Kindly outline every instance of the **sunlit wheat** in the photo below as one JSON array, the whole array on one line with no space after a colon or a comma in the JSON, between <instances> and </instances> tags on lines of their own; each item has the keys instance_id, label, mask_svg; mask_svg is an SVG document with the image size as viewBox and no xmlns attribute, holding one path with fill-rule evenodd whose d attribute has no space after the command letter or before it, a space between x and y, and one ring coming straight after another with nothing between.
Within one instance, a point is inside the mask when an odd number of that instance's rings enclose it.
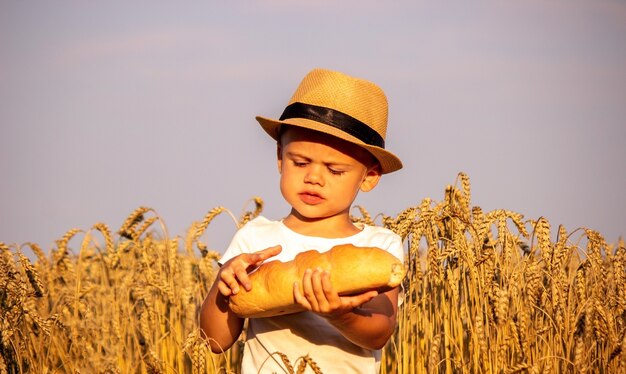
<instances>
[{"instance_id":1,"label":"sunlit wheat","mask_svg":"<svg viewBox=\"0 0 626 374\"><path fill-rule=\"evenodd\" d=\"M622 240L610 246L598 231L582 228L571 231L560 225L554 233L547 218L525 219L520 213L504 210L485 211L471 204L470 177L460 172L455 185L446 187L441 201L426 199L394 216L379 214L373 218L365 208L356 206L353 221L386 226L400 235L405 242L407 274L402 289L397 329L383 352L381 373L538 373L589 372L620 373L626 371L626 248ZM203 299L216 274L216 262L221 256L203 240L212 222L225 212L233 222L233 231L261 213L264 201L255 197L252 208L243 212L238 220L226 207L212 208L200 221L192 222L185 237L170 237L163 219L152 208L140 207L131 213L114 235L105 223L97 223L87 230L73 229L64 234L47 253L34 243L0 245L0 373L89 372L131 373L239 373L242 350L241 341L220 355L211 353L198 327L198 312ZM313 352L293 362L279 351L267 358L283 362L289 373L320 372Z\"/></svg>"}]
</instances>

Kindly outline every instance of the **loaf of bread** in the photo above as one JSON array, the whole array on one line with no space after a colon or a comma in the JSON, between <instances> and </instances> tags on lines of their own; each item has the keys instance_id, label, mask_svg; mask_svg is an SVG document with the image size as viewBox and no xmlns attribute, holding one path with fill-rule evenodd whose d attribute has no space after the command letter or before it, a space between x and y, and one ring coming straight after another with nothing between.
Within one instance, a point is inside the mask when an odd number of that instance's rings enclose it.
<instances>
[{"instance_id":1,"label":"loaf of bread","mask_svg":"<svg viewBox=\"0 0 626 374\"><path fill-rule=\"evenodd\" d=\"M320 268L330 272L330 280L334 289L342 296L361 293L371 290L382 292L395 288L400 284L405 274L404 266L397 258L388 252L378 248L370 247L358 247L348 244L336 246L323 253L313 250L300 253L292 261L282 262L276 260L265 263L249 275L252 286L251 290L247 291L242 287L238 294L230 296L229 305L232 311L239 316L245 318L266 317L299 312L304 310L300 305L296 304L293 293L293 284L297 281L301 285L305 270Z\"/></svg>"}]
</instances>

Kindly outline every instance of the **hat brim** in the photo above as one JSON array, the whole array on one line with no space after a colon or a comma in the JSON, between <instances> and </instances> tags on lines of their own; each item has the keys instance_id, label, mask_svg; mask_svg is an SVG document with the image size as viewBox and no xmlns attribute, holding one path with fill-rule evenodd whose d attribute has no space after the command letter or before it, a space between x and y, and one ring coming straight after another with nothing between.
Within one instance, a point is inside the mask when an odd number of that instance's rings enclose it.
<instances>
[{"instance_id":1,"label":"hat brim","mask_svg":"<svg viewBox=\"0 0 626 374\"><path fill-rule=\"evenodd\" d=\"M402 168L402 162L397 156L383 148L367 144L357 138L350 135L339 129L316 121L303 118L292 118L281 121L260 116L255 116L256 119L267 134L277 141L279 140L280 127L284 125L295 126L322 132L360 146L368 151L377 159L380 164L382 173L385 174L393 172Z\"/></svg>"}]
</instances>

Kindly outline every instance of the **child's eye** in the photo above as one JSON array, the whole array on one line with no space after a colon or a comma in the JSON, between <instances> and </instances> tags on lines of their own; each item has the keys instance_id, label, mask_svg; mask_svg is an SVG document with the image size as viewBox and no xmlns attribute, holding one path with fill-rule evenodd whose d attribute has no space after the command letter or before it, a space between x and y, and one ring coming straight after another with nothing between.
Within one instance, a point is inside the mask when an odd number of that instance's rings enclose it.
<instances>
[{"instance_id":1,"label":"child's eye","mask_svg":"<svg viewBox=\"0 0 626 374\"><path fill-rule=\"evenodd\" d=\"M305 162L293 161L294 166L299 167L303 167L307 165L307 162Z\"/></svg>"},{"instance_id":2,"label":"child's eye","mask_svg":"<svg viewBox=\"0 0 626 374\"><path fill-rule=\"evenodd\" d=\"M345 171L341 170L337 170L332 168L328 168L329 172L333 175L341 175L345 173Z\"/></svg>"}]
</instances>

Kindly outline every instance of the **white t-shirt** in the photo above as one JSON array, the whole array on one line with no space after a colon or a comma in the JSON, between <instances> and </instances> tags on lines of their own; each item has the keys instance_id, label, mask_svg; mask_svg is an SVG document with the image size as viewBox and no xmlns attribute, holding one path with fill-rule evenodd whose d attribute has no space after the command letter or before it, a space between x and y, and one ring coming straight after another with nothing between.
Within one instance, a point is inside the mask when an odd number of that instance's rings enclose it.
<instances>
[{"instance_id":1,"label":"white t-shirt","mask_svg":"<svg viewBox=\"0 0 626 374\"><path fill-rule=\"evenodd\" d=\"M289 373L278 353L285 354L293 367L297 368L301 358L308 355L320 368L323 373L375 373L379 371L381 354L380 350L371 350L360 347L349 341L323 318L309 311L293 314L264 318L249 318L242 365L242 373ZM299 252L314 249L324 253L336 245L349 243L356 246L377 247L388 251L403 262L404 256L401 238L390 230L381 227L362 225L360 233L344 238L324 238L301 235L289 229L280 221L271 221L263 217L258 217L248 223L236 233L230 245L219 262L222 264L241 253L253 253L280 244L283 252L269 260L291 261ZM306 373L313 372L308 365Z\"/></svg>"}]
</instances>

